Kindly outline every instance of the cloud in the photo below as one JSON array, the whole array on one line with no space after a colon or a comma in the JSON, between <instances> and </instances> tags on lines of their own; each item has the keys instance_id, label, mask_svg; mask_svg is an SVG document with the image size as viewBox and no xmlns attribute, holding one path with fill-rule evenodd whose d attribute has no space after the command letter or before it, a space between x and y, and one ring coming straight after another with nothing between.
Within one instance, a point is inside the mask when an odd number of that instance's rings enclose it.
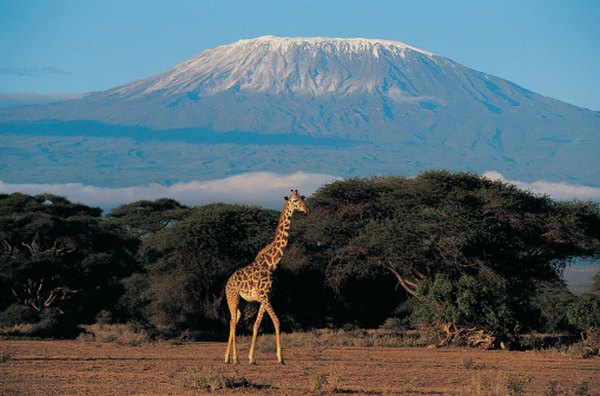
<instances>
[{"instance_id":1,"label":"cloud","mask_svg":"<svg viewBox=\"0 0 600 396\"><path fill-rule=\"evenodd\" d=\"M155 183L146 185L113 188L73 183L39 184L16 184L0 182L0 193L8 193L19 192L32 195L47 193L64 196L73 202L79 202L91 206L97 206L106 210L124 204L144 199L151 200L168 197L190 206L206 204L214 202L237 203L279 209L282 204L282 197L290 193L290 189L297 189L303 194L309 196L322 186L342 178L333 175L301 172L282 174L267 172L255 172L242 174L216 180L183 182L167 186ZM574 199L600 201L600 188L541 181L529 183L507 179L497 171L488 171L483 174L485 178L511 183L522 189L538 194L546 194L557 200L570 200Z\"/></svg>"},{"instance_id":2,"label":"cloud","mask_svg":"<svg viewBox=\"0 0 600 396\"><path fill-rule=\"evenodd\" d=\"M0 108L33 104L44 104L61 101L81 98L87 94L81 93L60 93L42 94L27 92L6 93L0 92Z\"/></svg>"},{"instance_id":3,"label":"cloud","mask_svg":"<svg viewBox=\"0 0 600 396\"><path fill-rule=\"evenodd\" d=\"M73 73L51 66L45 66L43 67L30 67L8 68L0 68L0 74L5 75L12 75L24 77L37 77L41 75L70 75Z\"/></svg>"},{"instance_id":4,"label":"cloud","mask_svg":"<svg viewBox=\"0 0 600 396\"><path fill-rule=\"evenodd\" d=\"M277 209L282 205L283 197L289 193L291 189L297 189L304 195L310 195L323 185L340 178L331 175L300 172L289 174L280 174L268 172L256 172L243 174L215 180L178 183L168 186L157 184L138 186L111 188L86 185L79 183L49 184L11 184L0 181L0 193L8 193L19 192L32 195L46 193L63 196L74 202L79 202L91 206L97 206L106 209L143 199L150 200L166 197L171 198L190 206L219 202L248 204Z\"/></svg>"},{"instance_id":5,"label":"cloud","mask_svg":"<svg viewBox=\"0 0 600 396\"><path fill-rule=\"evenodd\" d=\"M401 88L394 86L387 91L387 95L390 99L396 103L401 104L409 104L423 102L427 101L430 102L436 102L440 99L430 96L414 96L406 94Z\"/></svg>"},{"instance_id":6,"label":"cloud","mask_svg":"<svg viewBox=\"0 0 600 396\"><path fill-rule=\"evenodd\" d=\"M560 182L535 181L530 183L514 180L507 180L503 175L496 171L488 171L483 174L483 176L491 180L496 180L506 182L514 185L522 189L538 194L544 194L549 196L554 199L563 201L576 199L585 201L589 200L594 201L600 201L600 188L578 185L574 185Z\"/></svg>"}]
</instances>

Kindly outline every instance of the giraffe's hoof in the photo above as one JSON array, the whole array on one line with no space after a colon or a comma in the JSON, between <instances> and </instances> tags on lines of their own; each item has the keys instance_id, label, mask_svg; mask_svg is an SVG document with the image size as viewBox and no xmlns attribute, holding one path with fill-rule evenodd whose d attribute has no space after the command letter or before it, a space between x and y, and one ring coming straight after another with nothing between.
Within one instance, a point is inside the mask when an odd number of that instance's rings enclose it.
<instances>
[{"instance_id":1,"label":"giraffe's hoof","mask_svg":"<svg viewBox=\"0 0 600 396\"><path fill-rule=\"evenodd\" d=\"M257 364L256 363L256 361L253 357L252 359L249 359L249 363L253 365Z\"/></svg>"},{"instance_id":2,"label":"giraffe's hoof","mask_svg":"<svg viewBox=\"0 0 600 396\"><path fill-rule=\"evenodd\" d=\"M282 359L278 361L279 364L284 365L285 365L285 363L283 359Z\"/></svg>"}]
</instances>

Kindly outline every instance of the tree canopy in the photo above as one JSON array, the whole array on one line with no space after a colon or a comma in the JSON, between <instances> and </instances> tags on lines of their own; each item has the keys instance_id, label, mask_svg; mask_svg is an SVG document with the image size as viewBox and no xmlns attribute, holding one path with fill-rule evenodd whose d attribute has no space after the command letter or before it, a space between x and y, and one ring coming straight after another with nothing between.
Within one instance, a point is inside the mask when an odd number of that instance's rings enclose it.
<instances>
[{"instance_id":1,"label":"tree canopy","mask_svg":"<svg viewBox=\"0 0 600 396\"><path fill-rule=\"evenodd\" d=\"M107 215L107 220L109 224L115 225L123 228L139 238L144 239L163 229L171 226L183 219L189 214L189 209L172 199L162 198L154 201L142 200L120 206L110 211Z\"/></svg>"}]
</instances>

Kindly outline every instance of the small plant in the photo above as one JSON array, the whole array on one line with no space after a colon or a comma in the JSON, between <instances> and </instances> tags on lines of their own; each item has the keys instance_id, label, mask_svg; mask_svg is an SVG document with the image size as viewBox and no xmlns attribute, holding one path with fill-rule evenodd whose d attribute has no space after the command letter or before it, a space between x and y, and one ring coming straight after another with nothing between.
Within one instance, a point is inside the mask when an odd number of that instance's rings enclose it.
<instances>
[{"instance_id":1,"label":"small plant","mask_svg":"<svg viewBox=\"0 0 600 396\"><path fill-rule=\"evenodd\" d=\"M465 369L471 369L478 370L487 368L485 363L477 363L472 359L471 358L463 360L463 365Z\"/></svg>"},{"instance_id":2,"label":"small plant","mask_svg":"<svg viewBox=\"0 0 600 396\"><path fill-rule=\"evenodd\" d=\"M589 383L585 381L581 380L577 380L574 385L573 392L574 390L574 395L579 396L588 396L589 394Z\"/></svg>"},{"instance_id":3,"label":"small plant","mask_svg":"<svg viewBox=\"0 0 600 396\"><path fill-rule=\"evenodd\" d=\"M332 391L336 392L340 390L340 384L343 377L344 372L346 371L344 366L342 365L336 365L330 369L328 380L329 387L330 387Z\"/></svg>"},{"instance_id":4,"label":"small plant","mask_svg":"<svg viewBox=\"0 0 600 396\"><path fill-rule=\"evenodd\" d=\"M550 380L548 383L548 389L545 394L547 396L555 396L559 395L559 381L555 380Z\"/></svg>"},{"instance_id":5,"label":"small plant","mask_svg":"<svg viewBox=\"0 0 600 396\"><path fill-rule=\"evenodd\" d=\"M328 373L320 372L314 373L308 378L309 382L309 389L312 391L323 391L325 390L335 392L340 392L340 385L346 368L342 365L335 365L330 367ZM310 367L306 367L302 369L306 375L311 369Z\"/></svg>"},{"instance_id":6,"label":"small plant","mask_svg":"<svg viewBox=\"0 0 600 396\"><path fill-rule=\"evenodd\" d=\"M199 374L191 374L181 379L181 383L184 387L197 390L207 390L214 391L228 388L232 388L232 380L227 378L222 374L209 373L205 375Z\"/></svg>"},{"instance_id":7,"label":"small plant","mask_svg":"<svg viewBox=\"0 0 600 396\"><path fill-rule=\"evenodd\" d=\"M317 373L311 377L310 380L311 390L314 391L323 390L324 386L328 384L329 380L328 375L324 373Z\"/></svg>"},{"instance_id":8,"label":"small plant","mask_svg":"<svg viewBox=\"0 0 600 396\"><path fill-rule=\"evenodd\" d=\"M233 378L227 377L221 373L210 372L203 374L193 373L179 379L178 384L186 388L189 388L194 390L215 391L226 389L246 388L263 389L268 388L270 385L262 384L256 384L252 383L244 377Z\"/></svg>"},{"instance_id":9,"label":"small plant","mask_svg":"<svg viewBox=\"0 0 600 396\"><path fill-rule=\"evenodd\" d=\"M505 386L508 394L512 396L519 396L524 394L524 389L526 384L530 381L530 377L526 376L521 376L511 375L507 378Z\"/></svg>"},{"instance_id":10,"label":"small plant","mask_svg":"<svg viewBox=\"0 0 600 396\"><path fill-rule=\"evenodd\" d=\"M12 355L11 353L6 350L5 350L0 353L0 364L2 364L6 363L11 359Z\"/></svg>"}]
</instances>

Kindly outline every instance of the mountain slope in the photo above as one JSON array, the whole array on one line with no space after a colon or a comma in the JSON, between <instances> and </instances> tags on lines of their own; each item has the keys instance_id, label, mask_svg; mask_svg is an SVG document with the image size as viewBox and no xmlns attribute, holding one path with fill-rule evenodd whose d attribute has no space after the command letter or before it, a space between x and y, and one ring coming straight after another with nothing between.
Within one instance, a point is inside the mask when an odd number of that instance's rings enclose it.
<instances>
[{"instance_id":1,"label":"mountain slope","mask_svg":"<svg viewBox=\"0 0 600 396\"><path fill-rule=\"evenodd\" d=\"M377 154L378 147L389 153L377 167L359 164L361 171L412 172L420 169L398 169L393 153L405 160L437 167L440 158L445 158L442 167L478 171L496 169L508 175L516 172L528 179L572 180L600 186L597 155L600 150L600 114L539 95L500 78L470 69L448 59L400 42L363 39L291 38L265 36L210 49L160 74L105 91L91 94L81 99L46 105L0 110L0 122L54 120L87 120L115 126L141 126L162 130L189 128L211 133L242 131L258 134L290 134L365 143L366 154Z\"/></svg>"}]
</instances>

